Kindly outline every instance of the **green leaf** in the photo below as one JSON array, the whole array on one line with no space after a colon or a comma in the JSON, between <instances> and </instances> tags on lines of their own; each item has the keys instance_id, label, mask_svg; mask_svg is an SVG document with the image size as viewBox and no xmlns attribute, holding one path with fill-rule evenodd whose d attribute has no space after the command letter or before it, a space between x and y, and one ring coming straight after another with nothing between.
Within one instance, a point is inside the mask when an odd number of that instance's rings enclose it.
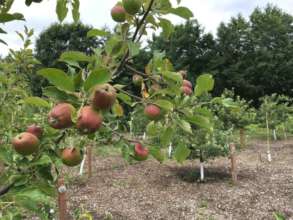
<instances>
[{"instance_id":1,"label":"green leaf","mask_svg":"<svg viewBox=\"0 0 293 220\"><path fill-rule=\"evenodd\" d=\"M159 125L153 121L152 121L147 125L146 130L146 132L148 136L157 136L157 135L160 131L161 130L161 126L157 126Z\"/></svg>"},{"instance_id":2,"label":"green leaf","mask_svg":"<svg viewBox=\"0 0 293 220\"><path fill-rule=\"evenodd\" d=\"M22 14L18 13L11 14L7 13L0 13L0 23L11 22L9 21L18 20L24 20L24 18Z\"/></svg>"},{"instance_id":3,"label":"green leaf","mask_svg":"<svg viewBox=\"0 0 293 220\"><path fill-rule=\"evenodd\" d=\"M38 74L44 77L52 84L60 89L65 91L74 92L75 90L74 83L71 77L67 76L65 72L61 70L53 68L45 68L47 69L42 69L38 71Z\"/></svg>"},{"instance_id":4,"label":"green leaf","mask_svg":"<svg viewBox=\"0 0 293 220\"><path fill-rule=\"evenodd\" d=\"M52 201L50 197L49 197L40 190L36 188L31 188L33 187L29 188L26 188L23 190L19 192L15 193L14 198L15 196L15 202L22 207L35 212L38 213L40 209L40 205L43 205L52 203Z\"/></svg>"},{"instance_id":5,"label":"green leaf","mask_svg":"<svg viewBox=\"0 0 293 220\"><path fill-rule=\"evenodd\" d=\"M85 53L77 51L67 51L63 53L61 54L63 55L61 55L59 60L61 61L65 61L70 60L68 61L84 62L89 62L91 61L91 57L87 56Z\"/></svg>"},{"instance_id":6,"label":"green leaf","mask_svg":"<svg viewBox=\"0 0 293 220\"><path fill-rule=\"evenodd\" d=\"M79 9L80 5L80 1L78 0L73 0L72 3L72 16L75 23L77 23L79 21L80 17Z\"/></svg>"},{"instance_id":7,"label":"green leaf","mask_svg":"<svg viewBox=\"0 0 293 220\"><path fill-rule=\"evenodd\" d=\"M103 68L100 68L93 70L84 83L84 85L83 85L85 90L88 91L96 85L101 84L103 84L109 82L111 79L111 73L107 70L109 69Z\"/></svg>"},{"instance_id":8,"label":"green leaf","mask_svg":"<svg viewBox=\"0 0 293 220\"><path fill-rule=\"evenodd\" d=\"M160 142L162 146L166 146L171 142L173 134L174 134L174 129L171 127L167 127L163 132L161 136L160 137Z\"/></svg>"},{"instance_id":9,"label":"green leaf","mask_svg":"<svg viewBox=\"0 0 293 220\"><path fill-rule=\"evenodd\" d=\"M135 43L131 41L129 41L128 44L129 52L131 57L133 57L139 54L140 48L140 47L139 43Z\"/></svg>"},{"instance_id":10,"label":"green leaf","mask_svg":"<svg viewBox=\"0 0 293 220\"><path fill-rule=\"evenodd\" d=\"M212 75L208 74L203 74L198 77L196 81L195 94L197 96L199 96L206 92L212 91L214 87L214 80Z\"/></svg>"},{"instance_id":11,"label":"green leaf","mask_svg":"<svg viewBox=\"0 0 293 220\"><path fill-rule=\"evenodd\" d=\"M93 29L89 31L88 31L87 35L88 39L90 37L94 37L98 36L103 37L107 36L109 33L107 31L98 29Z\"/></svg>"},{"instance_id":12,"label":"green leaf","mask_svg":"<svg viewBox=\"0 0 293 220\"><path fill-rule=\"evenodd\" d=\"M165 160L165 156L164 155L159 147L152 146L149 150L151 155L157 160L161 163Z\"/></svg>"},{"instance_id":13,"label":"green leaf","mask_svg":"<svg viewBox=\"0 0 293 220\"><path fill-rule=\"evenodd\" d=\"M207 117L200 115L196 115L188 117L187 116L186 120L195 125L201 128L203 128L209 131L210 132L214 131L213 130L213 126L208 117Z\"/></svg>"},{"instance_id":14,"label":"green leaf","mask_svg":"<svg viewBox=\"0 0 293 220\"><path fill-rule=\"evenodd\" d=\"M57 0L56 11L59 21L62 22L65 18L67 15L68 11L67 4L67 0Z\"/></svg>"},{"instance_id":15,"label":"green leaf","mask_svg":"<svg viewBox=\"0 0 293 220\"><path fill-rule=\"evenodd\" d=\"M160 27L162 28L163 32L162 31L164 38L169 38L173 31L174 31L174 27L172 23L170 23L172 22L168 20L163 18L159 18L160 23L159 24Z\"/></svg>"},{"instance_id":16,"label":"green leaf","mask_svg":"<svg viewBox=\"0 0 293 220\"><path fill-rule=\"evenodd\" d=\"M0 29L0 33L2 34L6 34L7 32L1 28Z\"/></svg>"},{"instance_id":17,"label":"green leaf","mask_svg":"<svg viewBox=\"0 0 293 220\"><path fill-rule=\"evenodd\" d=\"M53 86L48 86L50 87L46 87L43 91L43 94L48 97L50 97L57 100L62 101L66 101L72 103L78 103L78 98L76 96L69 94L65 93L67 92L62 91L57 88Z\"/></svg>"},{"instance_id":18,"label":"green leaf","mask_svg":"<svg viewBox=\"0 0 293 220\"><path fill-rule=\"evenodd\" d=\"M192 134L192 129L190 123L189 123L186 121L181 119L177 121L177 124L186 132Z\"/></svg>"},{"instance_id":19,"label":"green leaf","mask_svg":"<svg viewBox=\"0 0 293 220\"><path fill-rule=\"evenodd\" d=\"M0 38L0 43L5 44L3 45L8 45L6 42L1 39Z\"/></svg>"},{"instance_id":20,"label":"green leaf","mask_svg":"<svg viewBox=\"0 0 293 220\"><path fill-rule=\"evenodd\" d=\"M25 104L37 106L35 107L46 107L46 108L50 107L50 104L46 101L43 99L39 97L28 97L23 100Z\"/></svg>"},{"instance_id":21,"label":"green leaf","mask_svg":"<svg viewBox=\"0 0 293 220\"><path fill-rule=\"evenodd\" d=\"M169 102L171 101L160 99L162 100L157 100L153 103L156 105L167 111L172 111L174 107L173 104L174 103Z\"/></svg>"},{"instance_id":22,"label":"green leaf","mask_svg":"<svg viewBox=\"0 0 293 220\"><path fill-rule=\"evenodd\" d=\"M185 19L189 19L193 17L193 14L191 10L185 7L179 7L177 8L172 8L168 11L171 13L181 17Z\"/></svg>"},{"instance_id":23,"label":"green leaf","mask_svg":"<svg viewBox=\"0 0 293 220\"><path fill-rule=\"evenodd\" d=\"M132 101L131 97L124 93L118 93L117 96L118 99L125 103L125 104L132 105Z\"/></svg>"},{"instance_id":24,"label":"green leaf","mask_svg":"<svg viewBox=\"0 0 293 220\"><path fill-rule=\"evenodd\" d=\"M174 156L177 161L177 162L181 163L185 161L190 154L191 152L191 150L187 148L184 144L178 144L180 145L176 147L174 154Z\"/></svg>"},{"instance_id":25,"label":"green leaf","mask_svg":"<svg viewBox=\"0 0 293 220\"><path fill-rule=\"evenodd\" d=\"M52 164L52 161L48 155L42 155L40 159L37 160L37 161L30 164L31 166L42 165L48 165Z\"/></svg>"},{"instance_id":26,"label":"green leaf","mask_svg":"<svg viewBox=\"0 0 293 220\"><path fill-rule=\"evenodd\" d=\"M162 74L163 78L168 81L171 81L179 85L182 85L182 81L183 81L182 75L175 72L165 71L163 71Z\"/></svg>"}]
</instances>

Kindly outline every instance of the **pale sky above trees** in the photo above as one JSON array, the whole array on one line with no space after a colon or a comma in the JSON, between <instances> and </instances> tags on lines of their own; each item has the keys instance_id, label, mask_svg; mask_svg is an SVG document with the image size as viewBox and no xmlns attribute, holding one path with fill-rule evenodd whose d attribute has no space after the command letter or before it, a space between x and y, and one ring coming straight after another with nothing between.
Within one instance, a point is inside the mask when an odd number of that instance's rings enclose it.
<instances>
[{"instance_id":1,"label":"pale sky above trees","mask_svg":"<svg viewBox=\"0 0 293 220\"><path fill-rule=\"evenodd\" d=\"M227 22L232 16L236 16L239 12L246 17L250 14L255 7L264 7L269 3L277 6L287 12L293 14L293 4L292 0L220 0L182 0L182 5L187 7L193 11L195 17L204 28L208 32L216 33L216 29L221 21ZM34 28L36 36L52 23L58 21L55 12L55 8L56 0L45 0L40 4L34 4L30 7L26 7L23 0L16 0L14 7L13 7L12 12L20 12L24 14L27 22L12 22L5 26L5 30L9 33L2 37L8 44L10 48L16 49L21 46L21 42L18 38L15 32L16 30L21 32L25 24L30 28ZM86 24L91 25L94 27L100 28L106 25L112 27L116 24L111 20L110 11L112 7L118 0L81 0L81 21ZM8 50L7 46L0 44L0 55L6 55ZM183 20L173 16L171 19L175 24L184 22ZM65 22L71 22L70 16Z\"/></svg>"}]
</instances>

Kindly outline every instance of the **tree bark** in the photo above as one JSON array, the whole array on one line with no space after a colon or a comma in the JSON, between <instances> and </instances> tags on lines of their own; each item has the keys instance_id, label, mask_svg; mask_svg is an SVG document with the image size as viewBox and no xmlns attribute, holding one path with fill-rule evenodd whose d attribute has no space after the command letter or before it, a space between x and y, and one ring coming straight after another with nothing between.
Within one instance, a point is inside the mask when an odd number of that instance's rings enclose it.
<instances>
[{"instance_id":1,"label":"tree bark","mask_svg":"<svg viewBox=\"0 0 293 220\"><path fill-rule=\"evenodd\" d=\"M64 179L59 177L57 185L58 193L58 200L59 216L59 220L68 220L69 218L67 211L67 207L66 192L66 188L64 183Z\"/></svg>"}]
</instances>

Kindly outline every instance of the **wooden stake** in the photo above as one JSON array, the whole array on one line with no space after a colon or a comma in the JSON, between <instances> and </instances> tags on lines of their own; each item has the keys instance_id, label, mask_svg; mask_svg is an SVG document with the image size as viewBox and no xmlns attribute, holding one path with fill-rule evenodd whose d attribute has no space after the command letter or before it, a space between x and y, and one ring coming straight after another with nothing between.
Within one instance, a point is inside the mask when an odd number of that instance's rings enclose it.
<instances>
[{"instance_id":1,"label":"wooden stake","mask_svg":"<svg viewBox=\"0 0 293 220\"><path fill-rule=\"evenodd\" d=\"M245 131L242 127L239 131L240 135L240 142L241 148L245 148L246 143L245 142Z\"/></svg>"},{"instance_id":2,"label":"wooden stake","mask_svg":"<svg viewBox=\"0 0 293 220\"><path fill-rule=\"evenodd\" d=\"M88 167L88 178L91 178L92 176L92 146L88 146L87 149L87 160L88 158L87 162L89 163L87 163Z\"/></svg>"},{"instance_id":3,"label":"wooden stake","mask_svg":"<svg viewBox=\"0 0 293 220\"><path fill-rule=\"evenodd\" d=\"M66 191L67 191L64 183L64 179L59 177L57 185L58 195L58 200L59 216L59 220L68 220L66 198Z\"/></svg>"},{"instance_id":4,"label":"wooden stake","mask_svg":"<svg viewBox=\"0 0 293 220\"><path fill-rule=\"evenodd\" d=\"M233 184L236 184L237 182L237 171L236 156L236 148L234 143L232 143L229 145L230 151L231 167L231 172L232 180Z\"/></svg>"}]
</instances>

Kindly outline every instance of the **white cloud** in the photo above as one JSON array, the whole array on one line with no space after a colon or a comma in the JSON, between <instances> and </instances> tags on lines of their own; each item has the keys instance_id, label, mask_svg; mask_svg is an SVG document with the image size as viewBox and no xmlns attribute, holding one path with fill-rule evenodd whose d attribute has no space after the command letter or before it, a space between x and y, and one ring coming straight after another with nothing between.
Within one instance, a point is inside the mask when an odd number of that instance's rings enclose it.
<instances>
[{"instance_id":1,"label":"white cloud","mask_svg":"<svg viewBox=\"0 0 293 220\"><path fill-rule=\"evenodd\" d=\"M255 7L264 7L269 3L274 4L281 8L287 12L293 14L293 5L292 0L273 0L269 1L265 0L210 0L206 1L200 0L182 0L182 5L187 7L192 10L195 16L205 29L208 32L216 33L216 29L221 21L227 22L233 16L235 16L240 13L247 17ZM34 28L36 36L50 24L57 21L57 18L55 12L55 1L49 0L45 0L40 4L34 4L30 7L26 7L23 0L22 1L16 0L17 1L14 5L12 11L23 13L26 19L26 22L13 22L6 25L5 28L10 34L0 36L8 43L10 48L18 48L21 46L21 42L17 37L14 31L22 31L25 23L29 28ZM106 25L110 27L115 26L110 16L111 7L118 1L116 0L81 0L81 19L83 23L91 25L95 27L102 27ZM0 54L7 54L8 48L0 43ZM173 23L182 23L182 20L173 16L171 18ZM67 21L71 21L70 17Z\"/></svg>"}]
</instances>

